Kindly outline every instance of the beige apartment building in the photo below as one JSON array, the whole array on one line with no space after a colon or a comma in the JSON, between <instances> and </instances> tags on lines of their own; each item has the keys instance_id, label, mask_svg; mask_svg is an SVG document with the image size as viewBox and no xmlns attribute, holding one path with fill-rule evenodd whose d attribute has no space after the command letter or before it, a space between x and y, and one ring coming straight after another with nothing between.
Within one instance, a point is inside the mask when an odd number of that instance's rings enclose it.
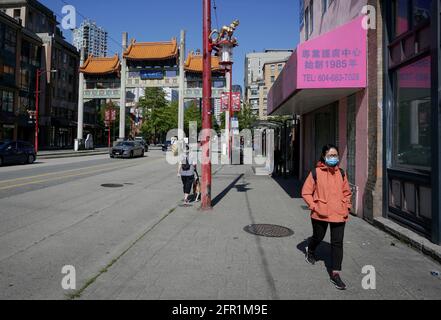
<instances>
[{"instance_id":1,"label":"beige apartment building","mask_svg":"<svg viewBox=\"0 0 441 320\"><path fill-rule=\"evenodd\" d=\"M268 93L279 76L285 65L288 59L280 59L278 60L270 61L266 62L263 66L263 82L259 89L259 120L268 120L267 105L268 100L267 99Z\"/></svg>"}]
</instances>

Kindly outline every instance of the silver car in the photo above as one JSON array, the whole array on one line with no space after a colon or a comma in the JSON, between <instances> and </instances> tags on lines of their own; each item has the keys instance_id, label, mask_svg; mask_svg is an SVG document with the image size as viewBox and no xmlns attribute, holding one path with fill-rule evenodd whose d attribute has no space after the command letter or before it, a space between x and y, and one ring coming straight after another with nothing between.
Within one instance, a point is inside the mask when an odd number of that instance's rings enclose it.
<instances>
[{"instance_id":1,"label":"silver car","mask_svg":"<svg viewBox=\"0 0 441 320\"><path fill-rule=\"evenodd\" d=\"M143 145L136 141L126 141L122 142L118 142L114 147L110 149L110 157L113 158L118 157L125 158L144 157L145 151Z\"/></svg>"}]
</instances>

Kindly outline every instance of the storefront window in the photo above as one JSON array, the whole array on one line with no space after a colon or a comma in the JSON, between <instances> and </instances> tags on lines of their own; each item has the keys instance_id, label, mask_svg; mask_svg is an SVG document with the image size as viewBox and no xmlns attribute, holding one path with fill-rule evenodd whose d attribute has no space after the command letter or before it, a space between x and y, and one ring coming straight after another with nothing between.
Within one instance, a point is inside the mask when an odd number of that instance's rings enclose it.
<instances>
[{"instance_id":1,"label":"storefront window","mask_svg":"<svg viewBox=\"0 0 441 320\"><path fill-rule=\"evenodd\" d=\"M419 169L431 169L431 65L430 56L405 67L399 69L396 73L396 113L394 139L395 149L395 165L409 167Z\"/></svg>"},{"instance_id":2,"label":"storefront window","mask_svg":"<svg viewBox=\"0 0 441 320\"><path fill-rule=\"evenodd\" d=\"M430 22L431 14L431 8L432 0L394 0L393 8L394 24L394 36L396 37L412 29L420 26Z\"/></svg>"}]
</instances>

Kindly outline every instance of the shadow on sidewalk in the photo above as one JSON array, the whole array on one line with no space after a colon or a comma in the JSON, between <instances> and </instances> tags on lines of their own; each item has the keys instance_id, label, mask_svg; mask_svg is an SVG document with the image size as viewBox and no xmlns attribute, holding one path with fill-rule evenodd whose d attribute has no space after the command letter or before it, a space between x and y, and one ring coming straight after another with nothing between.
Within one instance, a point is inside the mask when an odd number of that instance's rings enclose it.
<instances>
[{"instance_id":1,"label":"shadow on sidewalk","mask_svg":"<svg viewBox=\"0 0 441 320\"><path fill-rule=\"evenodd\" d=\"M323 261L327 270L328 274L330 275L332 271L331 249L331 245L327 242L323 241L318 247L315 253L315 257L317 262ZM306 252L306 248L308 245L309 239L305 240L298 245L297 249L302 252L304 256Z\"/></svg>"},{"instance_id":2,"label":"shadow on sidewalk","mask_svg":"<svg viewBox=\"0 0 441 320\"><path fill-rule=\"evenodd\" d=\"M281 188L293 199L297 199L302 198L301 193L302 186L302 182L293 178L287 178L275 176L272 176L273 180L278 183Z\"/></svg>"},{"instance_id":3,"label":"shadow on sidewalk","mask_svg":"<svg viewBox=\"0 0 441 320\"><path fill-rule=\"evenodd\" d=\"M246 192L251 189L246 188L247 185L236 185L244 176L244 174L241 174L217 196L212 201L212 206L214 208L232 189L236 187L239 193L240 192Z\"/></svg>"}]
</instances>

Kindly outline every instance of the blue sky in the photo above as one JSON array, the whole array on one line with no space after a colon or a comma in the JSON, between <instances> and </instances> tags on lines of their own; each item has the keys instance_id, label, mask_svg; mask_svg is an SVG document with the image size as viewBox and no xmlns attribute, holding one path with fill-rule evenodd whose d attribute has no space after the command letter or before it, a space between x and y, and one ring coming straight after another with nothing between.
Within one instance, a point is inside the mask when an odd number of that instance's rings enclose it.
<instances>
[{"instance_id":1,"label":"blue sky","mask_svg":"<svg viewBox=\"0 0 441 320\"><path fill-rule=\"evenodd\" d=\"M187 33L187 52L194 49L202 48L202 0L107 0L103 1L85 0L39 0L45 5L55 12L60 23L62 15L61 9L67 3L74 6L77 11L77 24L80 24L84 16L95 21L109 32L109 56L121 51L120 43L123 31L128 31L129 39L134 38L138 41L159 41L168 40L174 37L179 38L180 30L184 29ZM243 85L244 61L246 53L272 48L293 49L299 41L299 0L215 0L217 7L217 19L213 9L212 16L213 29L230 23L237 18L241 23L236 33L239 43L239 47L235 49L234 83ZM63 31L66 38L71 41L71 35L69 31Z\"/></svg>"}]
</instances>

